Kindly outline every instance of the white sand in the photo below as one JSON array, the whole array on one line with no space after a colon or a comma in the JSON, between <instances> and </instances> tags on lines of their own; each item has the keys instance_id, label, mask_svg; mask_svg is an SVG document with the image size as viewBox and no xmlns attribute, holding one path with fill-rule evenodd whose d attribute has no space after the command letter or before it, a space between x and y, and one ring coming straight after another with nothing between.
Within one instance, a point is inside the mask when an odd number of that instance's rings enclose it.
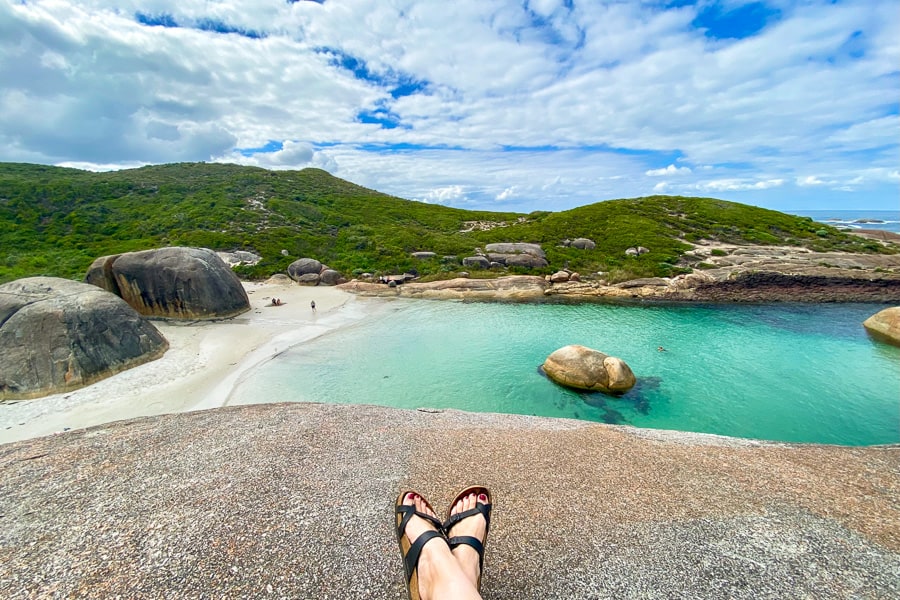
<instances>
[{"instance_id":1,"label":"white sand","mask_svg":"<svg viewBox=\"0 0 900 600\"><path fill-rule=\"evenodd\" d=\"M252 309L237 318L223 321L182 323L167 321L153 321L170 343L170 348L163 357L75 391L35 399L0 403L0 444L133 417L203 409L223 406L235 384L246 372L292 346L363 318L367 312L365 307L379 302L360 298L331 287L245 283ZM281 306L271 306L271 297L277 297L285 303ZM315 314L310 308L311 299L318 305Z\"/></svg>"}]
</instances>

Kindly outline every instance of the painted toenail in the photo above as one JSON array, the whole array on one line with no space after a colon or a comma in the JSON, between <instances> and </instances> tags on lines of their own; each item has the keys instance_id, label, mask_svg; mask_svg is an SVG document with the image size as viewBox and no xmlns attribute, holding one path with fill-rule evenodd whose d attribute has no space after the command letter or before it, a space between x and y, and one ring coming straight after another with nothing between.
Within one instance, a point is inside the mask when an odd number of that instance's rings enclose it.
<instances>
[{"instance_id":1,"label":"painted toenail","mask_svg":"<svg viewBox=\"0 0 900 600\"><path fill-rule=\"evenodd\" d=\"M480 494L479 496L479 500L485 502L487 501L487 496L484 494Z\"/></svg>"}]
</instances>

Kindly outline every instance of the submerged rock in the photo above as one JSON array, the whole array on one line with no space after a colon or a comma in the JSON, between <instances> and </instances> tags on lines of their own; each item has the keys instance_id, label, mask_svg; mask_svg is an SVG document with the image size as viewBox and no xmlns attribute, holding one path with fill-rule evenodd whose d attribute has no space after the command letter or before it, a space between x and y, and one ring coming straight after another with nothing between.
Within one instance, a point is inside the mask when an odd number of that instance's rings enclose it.
<instances>
[{"instance_id":1,"label":"submerged rock","mask_svg":"<svg viewBox=\"0 0 900 600\"><path fill-rule=\"evenodd\" d=\"M891 344L900 346L900 307L890 307L879 312L865 320L863 325L869 334L873 337Z\"/></svg>"},{"instance_id":2,"label":"submerged rock","mask_svg":"<svg viewBox=\"0 0 900 600\"><path fill-rule=\"evenodd\" d=\"M0 286L0 398L29 398L76 389L137 365L159 358L168 349L168 343L159 331L118 296L93 285L53 277L34 277L14 281Z\"/></svg>"},{"instance_id":3,"label":"submerged rock","mask_svg":"<svg viewBox=\"0 0 900 600\"><path fill-rule=\"evenodd\" d=\"M550 354L542 366L548 377L559 384L572 388L611 393L623 393L631 389L636 384L636 378L628 365L621 359L607 355L599 351L579 345L570 345L559 349Z\"/></svg>"}]
</instances>

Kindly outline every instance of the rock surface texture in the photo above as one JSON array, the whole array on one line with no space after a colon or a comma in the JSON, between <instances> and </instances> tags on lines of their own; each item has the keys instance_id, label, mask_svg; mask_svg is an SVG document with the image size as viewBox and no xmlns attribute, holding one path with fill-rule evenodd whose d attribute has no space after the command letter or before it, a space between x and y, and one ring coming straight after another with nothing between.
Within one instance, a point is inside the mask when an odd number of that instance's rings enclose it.
<instances>
[{"instance_id":1,"label":"rock surface texture","mask_svg":"<svg viewBox=\"0 0 900 600\"><path fill-rule=\"evenodd\" d=\"M780 444L526 416L402 410L371 406L319 404L265 404L137 419L2 446L0 453L0 598L339 598L391 600L406 598L402 564L393 531L393 500L400 491L413 488L427 497L443 519L447 506L461 487L473 483L490 486L494 497L493 521L486 548L483 594L486 599L549 600L580 598L665 599L900 598L900 447L847 447Z\"/></svg>"},{"instance_id":2,"label":"rock surface texture","mask_svg":"<svg viewBox=\"0 0 900 600\"><path fill-rule=\"evenodd\" d=\"M863 324L866 329L873 337L892 344L900 346L900 307L891 307L881 311L866 320Z\"/></svg>"},{"instance_id":3,"label":"rock surface texture","mask_svg":"<svg viewBox=\"0 0 900 600\"><path fill-rule=\"evenodd\" d=\"M550 354L541 367L550 379L562 385L578 389L611 393L622 393L631 389L636 384L636 378L628 365L621 359L607 355L599 351L579 345L570 345L559 349Z\"/></svg>"},{"instance_id":4,"label":"rock surface texture","mask_svg":"<svg viewBox=\"0 0 900 600\"><path fill-rule=\"evenodd\" d=\"M211 250L200 248L168 247L159 249L100 257L93 262L86 276L87 282L118 295L142 315L157 318L186 319L195 320L233 317L250 309L249 299L239 279L227 265Z\"/></svg>"},{"instance_id":5,"label":"rock surface texture","mask_svg":"<svg viewBox=\"0 0 900 600\"><path fill-rule=\"evenodd\" d=\"M75 389L162 356L168 348L168 343L155 327L143 318L122 299L93 285L58 278L33 277L0 285L0 398L29 398Z\"/></svg>"}]
</instances>

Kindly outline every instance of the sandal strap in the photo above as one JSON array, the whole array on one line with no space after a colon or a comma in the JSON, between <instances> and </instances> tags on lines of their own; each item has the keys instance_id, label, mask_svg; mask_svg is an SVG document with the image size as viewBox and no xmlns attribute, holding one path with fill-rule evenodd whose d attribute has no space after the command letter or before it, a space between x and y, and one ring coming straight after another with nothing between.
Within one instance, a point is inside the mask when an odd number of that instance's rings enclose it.
<instances>
[{"instance_id":1,"label":"sandal strap","mask_svg":"<svg viewBox=\"0 0 900 600\"><path fill-rule=\"evenodd\" d=\"M407 585L411 580L413 574L417 567L421 552L425 544L435 538L440 538L446 541L442 534L437 531L429 530L421 534L417 538L412 544L408 552L404 557L404 563L407 579Z\"/></svg>"},{"instance_id":2,"label":"sandal strap","mask_svg":"<svg viewBox=\"0 0 900 600\"><path fill-rule=\"evenodd\" d=\"M416 511L414 506L408 505L398 505L396 508L396 512L403 515L400 522L397 527L398 538L405 534L405 529L410 519L414 516L418 516L428 521L441 530L443 524L436 517Z\"/></svg>"},{"instance_id":3,"label":"sandal strap","mask_svg":"<svg viewBox=\"0 0 900 600\"><path fill-rule=\"evenodd\" d=\"M476 507L450 516L442 525L443 531L448 535L451 528L459 522L466 518L480 514L482 514L486 523L486 529L485 534L486 536L490 528L490 520L491 504L482 504L478 503Z\"/></svg>"},{"instance_id":4,"label":"sandal strap","mask_svg":"<svg viewBox=\"0 0 900 600\"><path fill-rule=\"evenodd\" d=\"M484 545L479 539L471 536L455 536L447 540L451 550L461 545L466 545L475 549L479 556L479 561L480 569L483 573L484 551Z\"/></svg>"}]
</instances>

